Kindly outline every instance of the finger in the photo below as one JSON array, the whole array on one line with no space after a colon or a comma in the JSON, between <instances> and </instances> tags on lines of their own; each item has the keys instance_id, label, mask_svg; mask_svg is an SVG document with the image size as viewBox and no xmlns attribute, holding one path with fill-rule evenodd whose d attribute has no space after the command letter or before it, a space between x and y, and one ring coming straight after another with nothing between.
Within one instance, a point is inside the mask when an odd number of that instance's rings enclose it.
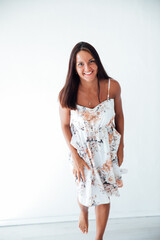
<instances>
[{"instance_id":1,"label":"finger","mask_svg":"<svg viewBox=\"0 0 160 240\"><path fill-rule=\"evenodd\" d=\"M76 169L74 175L75 173L75 177L77 177L77 172Z\"/></svg>"},{"instance_id":2,"label":"finger","mask_svg":"<svg viewBox=\"0 0 160 240\"><path fill-rule=\"evenodd\" d=\"M84 162L84 164L88 169L89 171L90 169L90 168L86 162Z\"/></svg>"},{"instance_id":3,"label":"finger","mask_svg":"<svg viewBox=\"0 0 160 240\"><path fill-rule=\"evenodd\" d=\"M84 172L82 169L81 173L83 180L84 181L85 181L85 177Z\"/></svg>"},{"instance_id":4,"label":"finger","mask_svg":"<svg viewBox=\"0 0 160 240\"><path fill-rule=\"evenodd\" d=\"M78 172L78 180L80 183L80 172Z\"/></svg>"},{"instance_id":5,"label":"finger","mask_svg":"<svg viewBox=\"0 0 160 240\"><path fill-rule=\"evenodd\" d=\"M73 168L73 173L75 176L76 178L77 173L78 172L74 169Z\"/></svg>"}]
</instances>

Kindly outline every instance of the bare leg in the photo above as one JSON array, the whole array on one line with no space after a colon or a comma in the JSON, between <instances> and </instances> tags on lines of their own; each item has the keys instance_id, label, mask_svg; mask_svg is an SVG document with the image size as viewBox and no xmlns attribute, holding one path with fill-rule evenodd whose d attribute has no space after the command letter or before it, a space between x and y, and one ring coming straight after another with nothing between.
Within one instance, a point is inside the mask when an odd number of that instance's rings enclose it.
<instances>
[{"instance_id":1,"label":"bare leg","mask_svg":"<svg viewBox=\"0 0 160 240\"><path fill-rule=\"evenodd\" d=\"M108 204L102 204L95 206L96 220L96 239L94 240L103 240L103 236L106 226L109 215L110 207L110 203Z\"/></svg>"},{"instance_id":2,"label":"bare leg","mask_svg":"<svg viewBox=\"0 0 160 240\"><path fill-rule=\"evenodd\" d=\"M78 197L77 200L81 210L79 218L79 227L83 233L88 233L88 207L87 207L83 205L79 202Z\"/></svg>"}]
</instances>

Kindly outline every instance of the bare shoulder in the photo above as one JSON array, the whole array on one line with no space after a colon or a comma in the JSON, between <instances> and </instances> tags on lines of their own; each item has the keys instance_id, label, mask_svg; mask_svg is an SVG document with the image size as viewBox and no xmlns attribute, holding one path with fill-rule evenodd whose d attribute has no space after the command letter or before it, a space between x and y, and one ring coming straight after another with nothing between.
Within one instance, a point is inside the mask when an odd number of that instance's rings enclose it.
<instances>
[{"instance_id":1,"label":"bare shoulder","mask_svg":"<svg viewBox=\"0 0 160 240\"><path fill-rule=\"evenodd\" d=\"M114 98L118 96L120 96L121 92L121 88L120 83L116 80L112 78L110 78L110 91L113 97Z\"/></svg>"},{"instance_id":2,"label":"bare shoulder","mask_svg":"<svg viewBox=\"0 0 160 240\"><path fill-rule=\"evenodd\" d=\"M67 108L62 107L60 103L59 104L59 113L62 126L63 125L70 125L70 110L71 109Z\"/></svg>"},{"instance_id":3,"label":"bare shoulder","mask_svg":"<svg viewBox=\"0 0 160 240\"><path fill-rule=\"evenodd\" d=\"M116 80L112 78L110 78L110 87L109 94L110 98L114 98L114 99L118 96L120 96L121 92L121 88L119 82ZM102 85L101 85L104 92L104 94L105 96L107 91L108 93L108 89L109 79L103 79L101 82Z\"/></svg>"}]
</instances>

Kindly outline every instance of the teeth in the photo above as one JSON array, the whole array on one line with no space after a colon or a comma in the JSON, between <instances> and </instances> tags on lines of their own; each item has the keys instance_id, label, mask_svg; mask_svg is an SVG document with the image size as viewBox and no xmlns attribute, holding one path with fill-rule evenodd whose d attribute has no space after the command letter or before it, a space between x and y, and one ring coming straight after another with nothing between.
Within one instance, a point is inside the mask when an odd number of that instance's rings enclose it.
<instances>
[{"instance_id":1,"label":"teeth","mask_svg":"<svg viewBox=\"0 0 160 240\"><path fill-rule=\"evenodd\" d=\"M92 71L88 73L84 73L87 74L88 74L88 75L92 73Z\"/></svg>"}]
</instances>

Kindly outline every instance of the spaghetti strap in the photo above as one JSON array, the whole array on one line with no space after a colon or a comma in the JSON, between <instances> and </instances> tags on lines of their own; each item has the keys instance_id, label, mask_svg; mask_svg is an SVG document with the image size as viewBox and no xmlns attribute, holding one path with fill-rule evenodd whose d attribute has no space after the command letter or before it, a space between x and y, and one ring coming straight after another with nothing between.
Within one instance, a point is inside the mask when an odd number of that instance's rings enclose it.
<instances>
[{"instance_id":1,"label":"spaghetti strap","mask_svg":"<svg viewBox=\"0 0 160 240\"><path fill-rule=\"evenodd\" d=\"M108 99L109 101L109 96L110 84L110 79L109 77L108 89L107 101Z\"/></svg>"}]
</instances>

